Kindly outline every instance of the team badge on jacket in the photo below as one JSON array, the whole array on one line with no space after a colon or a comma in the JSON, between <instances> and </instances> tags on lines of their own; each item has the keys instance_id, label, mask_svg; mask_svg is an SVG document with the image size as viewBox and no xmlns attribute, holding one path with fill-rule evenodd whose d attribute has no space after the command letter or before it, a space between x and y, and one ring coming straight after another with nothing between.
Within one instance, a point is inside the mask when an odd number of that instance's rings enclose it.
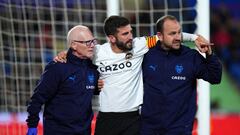
<instances>
[{"instance_id":1,"label":"team badge on jacket","mask_svg":"<svg viewBox=\"0 0 240 135\"><path fill-rule=\"evenodd\" d=\"M182 74L182 73L184 69L185 68L181 65L176 65L175 68L176 73L178 74ZM172 76L171 79L174 80L186 80L186 76L178 75L174 75L176 76Z\"/></svg>"},{"instance_id":2,"label":"team badge on jacket","mask_svg":"<svg viewBox=\"0 0 240 135\"><path fill-rule=\"evenodd\" d=\"M87 76L87 82L86 89L95 89L95 87L94 83L95 77L93 73L88 73Z\"/></svg>"},{"instance_id":3,"label":"team badge on jacket","mask_svg":"<svg viewBox=\"0 0 240 135\"><path fill-rule=\"evenodd\" d=\"M183 70L183 66L181 65L176 65L175 67L175 71L179 74L181 74Z\"/></svg>"}]
</instances>

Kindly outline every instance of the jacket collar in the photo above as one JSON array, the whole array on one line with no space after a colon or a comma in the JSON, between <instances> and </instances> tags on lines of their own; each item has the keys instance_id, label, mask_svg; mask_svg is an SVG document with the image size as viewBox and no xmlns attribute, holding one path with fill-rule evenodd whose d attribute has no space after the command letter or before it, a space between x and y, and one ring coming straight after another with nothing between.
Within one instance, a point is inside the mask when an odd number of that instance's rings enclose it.
<instances>
[{"instance_id":1,"label":"jacket collar","mask_svg":"<svg viewBox=\"0 0 240 135\"><path fill-rule=\"evenodd\" d=\"M78 65L86 65L91 63L91 60L89 59L82 59L74 55L73 56L73 51L70 47L67 53L67 62L68 62Z\"/></svg>"}]
</instances>

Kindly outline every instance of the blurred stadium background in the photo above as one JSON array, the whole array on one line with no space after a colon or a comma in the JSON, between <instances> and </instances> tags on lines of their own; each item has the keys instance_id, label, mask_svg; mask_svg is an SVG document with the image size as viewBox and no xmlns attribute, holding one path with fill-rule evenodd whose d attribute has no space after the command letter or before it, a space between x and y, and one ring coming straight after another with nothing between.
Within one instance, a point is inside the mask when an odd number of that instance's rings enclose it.
<instances>
[{"instance_id":1,"label":"blurred stadium background","mask_svg":"<svg viewBox=\"0 0 240 135\"><path fill-rule=\"evenodd\" d=\"M106 5L106 0L0 0L0 95L0 135L25 135L26 131L26 103L32 94L35 86L46 64L60 51L66 49L66 35L68 30L74 25L81 24L89 26L101 43L106 41L102 28L104 19L107 17ZM215 43L214 48L217 54L221 59L224 66L224 71L221 85L210 86L211 104L211 135L240 135L240 39L240 16L239 12L240 6L240 1L232 0L210 0L210 40ZM170 14L176 16L180 21L183 26L183 31L193 33L196 31L197 26L195 20L197 15L196 8L197 0L120 0L120 14L128 18L132 24L135 36L152 35L155 33L154 26L157 19L164 14ZM42 135L42 125L40 122L39 127L39 135Z\"/></svg>"}]
</instances>

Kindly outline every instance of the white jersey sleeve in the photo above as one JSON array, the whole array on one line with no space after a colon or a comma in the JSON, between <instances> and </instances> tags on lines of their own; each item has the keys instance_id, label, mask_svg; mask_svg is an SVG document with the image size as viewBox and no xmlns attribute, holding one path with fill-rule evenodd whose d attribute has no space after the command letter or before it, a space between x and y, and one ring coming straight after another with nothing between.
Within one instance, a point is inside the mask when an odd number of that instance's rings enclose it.
<instances>
[{"instance_id":1,"label":"white jersey sleeve","mask_svg":"<svg viewBox=\"0 0 240 135\"><path fill-rule=\"evenodd\" d=\"M188 33L182 32L182 35L183 41L195 41L196 40L198 36L197 35Z\"/></svg>"},{"instance_id":2,"label":"white jersey sleeve","mask_svg":"<svg viewBox=\"0 0 240 135\"><path fill-rule=\"evenodd\" d=\"M134 38L133 43L133 50L132 50L135 55L144 55L149 49L147 45L147 39L144 37L136 37L138 38Z\"/></svg>"}]
</instances>

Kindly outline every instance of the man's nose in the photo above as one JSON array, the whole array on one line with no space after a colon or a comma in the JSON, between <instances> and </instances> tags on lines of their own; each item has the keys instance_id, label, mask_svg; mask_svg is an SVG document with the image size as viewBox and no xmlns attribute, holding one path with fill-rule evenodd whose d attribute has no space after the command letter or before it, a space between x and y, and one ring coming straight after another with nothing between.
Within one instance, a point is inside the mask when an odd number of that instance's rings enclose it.
<instances>
[{"instance_id":1,"label":"man's nose","mask_svg":"<svg viewBox=\"0 0 240 135\"><path fill-rule=\"evenodd\" d=\"M129 40L130 38L132 41L133 37L133 35L132 32L129 36Z\"/></svg>"},{"instance_id":2,"label":"man's nose","mask_svg":"<svg viewBox=\"0 0 240 135\"><path fill-rule=\"evenodd\" d=\"M181 40L181 32L180 34L176 34L175 38L178 40Z\"/></svg>"}]
</instances>

